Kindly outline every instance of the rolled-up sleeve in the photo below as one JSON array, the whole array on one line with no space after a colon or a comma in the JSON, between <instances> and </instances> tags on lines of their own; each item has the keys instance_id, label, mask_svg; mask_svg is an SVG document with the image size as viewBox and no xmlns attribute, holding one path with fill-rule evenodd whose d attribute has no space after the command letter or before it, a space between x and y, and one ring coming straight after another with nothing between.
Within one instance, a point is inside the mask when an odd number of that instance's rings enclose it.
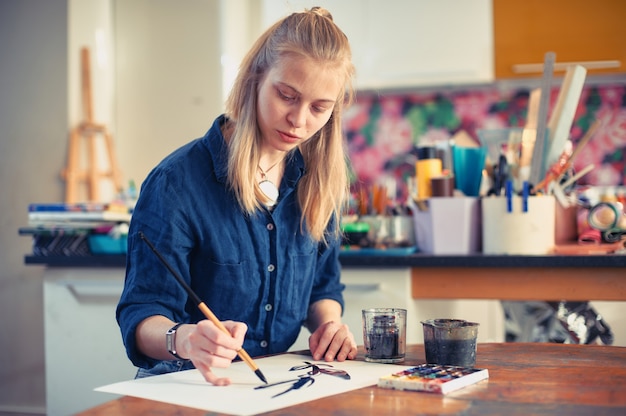
<instances>
[{"instance_id":1,"label":"rolled-up sleeve","mask_svg":"<svg viewBox=\"0 0 626 416\"><path fill-rule=\"evenodd\" d=\"M188 297L183 288L162 264L146 243L139 236L139 232L143 233L167 260L189 284L191 279L186 261L190 240L178 225L176 205L171 201L164 200L162 195L170 195L176 199L176 194L171 189L166 192L155 192L153 190L168 186L162 175L154 174L144 185L142 194L130 225L126 269L125 286L117 307L116 316L129 359L138 367L151 367L156 361L140 353L136 344L135 332L139 323L150 316L162 315L176 322L187 322L189 318L186 308Z\"/></svg>"},{"instance_id":2,"label":"rolled-up sleeve","mask_svg":"<svg viewBox=\"0 0 626 416\"><path fill-rule=\"evenodd\" d=\"M332 240L328 246L321 242L318 254L317 270L309 304L312 304L323 299L331 299L337 301L341 306L344 311L344 303L343 292L345 285L341 283L340 275L341 273L341 268L339 260L340 240Z\"/></svg>"}]
</instances>

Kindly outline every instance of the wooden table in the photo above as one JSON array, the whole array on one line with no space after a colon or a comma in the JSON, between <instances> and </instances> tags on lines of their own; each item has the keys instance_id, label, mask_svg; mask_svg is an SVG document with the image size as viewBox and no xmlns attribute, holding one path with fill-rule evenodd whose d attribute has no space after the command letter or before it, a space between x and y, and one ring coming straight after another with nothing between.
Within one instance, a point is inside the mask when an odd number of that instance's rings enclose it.
<instances>
[{"instance_id":1,"label":"wooden table","mask_svg":"<svg viewBox=\"0 0 626 416\"><path fill-rule=\"evenodd\" d=\"M372 386L278 410L265 415L299 415L385 415L389 414L460 415L626 415L626 347L619 347L592 345L571 345L540 343L491 343L478 345L477 367L489 368L490 379L443 396L434 394L389 390ZM205 411L131 397L122 397L78 414L82 416L114 415L118 416L151 414L189 416L208 415ZM410 345L408 349L406 365L412 365L424 362L424 350L422 345Z\"/></svg>"}]
</instances>

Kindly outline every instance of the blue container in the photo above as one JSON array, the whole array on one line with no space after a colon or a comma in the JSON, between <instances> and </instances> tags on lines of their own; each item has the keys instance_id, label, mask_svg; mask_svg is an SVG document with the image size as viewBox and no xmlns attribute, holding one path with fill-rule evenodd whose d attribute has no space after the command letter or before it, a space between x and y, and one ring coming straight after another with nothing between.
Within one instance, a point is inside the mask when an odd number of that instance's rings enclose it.
<instances>
[{"instance_id":1,"label":"blue container","mask_svg":"<svg viewBox=\"0 0 626 416\"><path fill-rule=\"evenodd\" d=\"M125 254L127 251L127 235L123 235L117 238L106 234L93 234L88 237L88 244L92 254Z\"/></svg>"}]
</instances>

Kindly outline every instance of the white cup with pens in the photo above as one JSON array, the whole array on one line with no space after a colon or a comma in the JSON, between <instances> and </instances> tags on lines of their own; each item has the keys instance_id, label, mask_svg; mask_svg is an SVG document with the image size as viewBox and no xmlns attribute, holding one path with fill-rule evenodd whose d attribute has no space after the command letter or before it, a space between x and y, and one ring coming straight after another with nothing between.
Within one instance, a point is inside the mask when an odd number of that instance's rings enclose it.
<instances>
[{"instance_id":1,"label":"white cup with pens","mask_svg":"<svg viewBox=\"0 0 626 416\"><path fill-rule=\"evenodd\" d=\"M518 254L541 255L548 254L555 248L555 219L556 201L553 195L530 195L530 187L528 183L524 184L521 195L515 194L511 180L506 182L505 197L494 196L483 198L482 202L483 254Z\"/></svg>"}]
</instances>

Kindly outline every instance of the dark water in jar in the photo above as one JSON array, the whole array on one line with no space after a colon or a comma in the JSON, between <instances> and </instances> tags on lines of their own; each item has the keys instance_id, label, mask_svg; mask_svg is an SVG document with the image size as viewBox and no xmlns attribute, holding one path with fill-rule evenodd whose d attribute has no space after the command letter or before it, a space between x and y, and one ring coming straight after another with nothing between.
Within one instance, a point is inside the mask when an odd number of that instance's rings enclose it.
<instances>
[{"instance_id":1,"label":"dark water in jar","mask_svg":"<svg viewBox=\"0 0 626 416\"><path fill-rule=\"evenodd\" d=\"M373 322L372 329L367 333L369 344L368 353L369 359L391 359L400 357L399 350L399 338L398 327L396 324L396 317L393 315L380 315L373 317Z\"/></svg>"},{"instance_id":2,"label":"dark water in jar","mask_svg":"<svg viewBox=\"0 0 626 416\"><path fill-rule=\"evenodd\" d=\"M474 367L476 358L476 339L470 339L468 340L425 340L425 351L427 363L434 363L444 365L450 365L468 367Z\"/></svg>"},{"instance_id":3,"label":"dark water in jar","mask_svg":"<svg viewBox=\"0 0 626 416\"><path fill-rule=\"evenodd\" d=\"M397 332L377 333L379 332L371 332L368 334L369 342L368 356L372 359L388 359L401 358L399 351L399 341Z\"/></svg>"}]
</instances>

